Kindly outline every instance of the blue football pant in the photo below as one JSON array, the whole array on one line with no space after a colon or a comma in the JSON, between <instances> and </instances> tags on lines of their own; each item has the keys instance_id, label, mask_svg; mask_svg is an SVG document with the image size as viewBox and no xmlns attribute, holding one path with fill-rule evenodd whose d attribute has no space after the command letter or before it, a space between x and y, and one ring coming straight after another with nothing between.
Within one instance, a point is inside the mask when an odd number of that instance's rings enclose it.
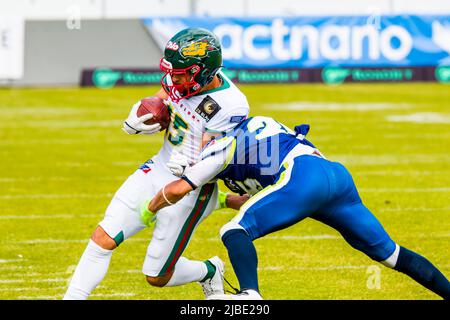
<instances>
[{"instance_id":1,"label":"blue football pant","mask_svg":"<svg viewBox=\"0 0 450 320\"><path fill-rule=\"evenodd\" d=\"M322 222L337 230L352 247L363 252L375 261L383 261L393 254L396 246L377 219L362 203L353 180L347 169L339 163L313 156L302 155L287 163L276 184L267 187L255 195L245 203L240 212L233 220L241 225L247 232L253 240L278 230L284 229L308 217Z\"/></svg>"}]
</instances>

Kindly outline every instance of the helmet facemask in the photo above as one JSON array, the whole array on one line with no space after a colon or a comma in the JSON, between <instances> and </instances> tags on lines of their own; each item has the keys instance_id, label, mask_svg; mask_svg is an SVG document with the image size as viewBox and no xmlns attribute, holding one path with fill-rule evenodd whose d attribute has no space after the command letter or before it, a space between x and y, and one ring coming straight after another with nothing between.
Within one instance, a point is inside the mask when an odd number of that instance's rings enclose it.
<instances>
[{"instance_id":1,"label":"helmet facemask","mask_svg":"<svg viewBox=\"0 0 450 320\"><path fill-rule=\"evenodd\" d=\"M160 68L164 73L161 82L162 87L172 100L172 101L177 102L185 98L192 96L196 94L200 91L202 87L195 79L196 75L200 73L201 69L197 64L192 65L186 68L180 69L174 69L171 63L166 60L167 59L162 58L160 62ZM178 85L173 82L173 76L175 75L187 76L187 81Z\"/></svg>"}]
</instances>

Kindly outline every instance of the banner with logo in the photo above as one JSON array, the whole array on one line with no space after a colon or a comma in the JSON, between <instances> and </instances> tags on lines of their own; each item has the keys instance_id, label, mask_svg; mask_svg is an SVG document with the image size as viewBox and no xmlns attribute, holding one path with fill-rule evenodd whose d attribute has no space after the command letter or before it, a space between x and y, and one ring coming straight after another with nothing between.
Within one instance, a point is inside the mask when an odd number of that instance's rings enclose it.
<instances>
[{"instance_id":1,"label":"banner with logo","mask_svg":"<svg viewBox=\"0 0 450 320\"><path fill-rule=\"evenodd\" d=\"M189 27L202 27L213 31L219 38L222 44L224 66L233 69L248 68L252 69L269 68L293 69L304 68L318 68L332 66L359 67L398 67L450 65L450 15L444 16L369 16L279 17L245 18L146 18L142 20L152 36L163 50L169 38L182 29Z\"/></svg>"},{"instance_id":2,"label":"banner with logo","mask_svg":"<svg viewBox=\"0 0 450 320\"><path fill-rule=\"evenodd\" d=\"M426 67L342 67L332 66L327 68L275 69L231 69L225 68L221 70L235 83L243 84L266 83L314 83L321 82L330 85L336 85L349 82L403 82L426 81L435 81L443 83L450 83L450 66ZM100 68L96 69L86 69L82 71L81 81L80 86L93 86L103 89L107 89L119 86L141 86L160 85L162 73L159 69L115 69Z\"/></svg>"},{"instance_id":3,"label":"banner with logo","mask_svg":"<svg viewBox=\"0 0 450 320\"><path fill-rule=\"evenodd\" d=\"M17 17L4 17L0 16L0 79L19 79L23 77L24 63L24 19Z\"/></svg>"}]
</instances>

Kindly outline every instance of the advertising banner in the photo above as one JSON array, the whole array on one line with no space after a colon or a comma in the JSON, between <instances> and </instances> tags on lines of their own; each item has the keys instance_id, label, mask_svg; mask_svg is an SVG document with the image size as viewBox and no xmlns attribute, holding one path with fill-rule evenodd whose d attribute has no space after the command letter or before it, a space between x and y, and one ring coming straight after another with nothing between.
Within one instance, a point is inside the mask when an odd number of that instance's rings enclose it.
<instances>
[{"instance_id":1,"label":"advertising banner","mask_svg":"<svg viewBox=\"0 0 450 320\"><path fill-rule=\"evenodd\" d=\"M325 16L319 17L211 18L146 18L142 20L152 36L162 49L168 40L178 31L187 27L201 27L213 31L219 38L222 44L224 66L231 69L275 69L321 68L331 66L356 67L409 67L450 65L450 16Z\"/></svg>"},{"instance_id":2,"label":"advertising banner","mask_svg":"<svg viewBox=\"0 0 450 320\"><path fill-rule=\"evenodd\" d=\"M450 83L450 66L430 67L333 67L322 68L286 69L223 69L222 71L235 83L243 84L266 83L324 83L330 85L336 85L349 82L371 83L376 82L403 82L426 81L437 81L443 83ZM82 71L81 81L80 86L94 86L103 89L108 89L117 86L123 86L160 85L160 81L163 73L157 69L112 69L100 68L98 69L87 69Z\"/></svg>"},{"instance_id":3,"label":"advertising banner","mask_svg":"<svg viewBox=\"0 0 450 320\"><path fill-rule=\"evenodd\" d=\"M24 19L17 17L4 17L0 16L0 79L20 79L23 77L24 63Z\"/></svg>"}]
</instances>

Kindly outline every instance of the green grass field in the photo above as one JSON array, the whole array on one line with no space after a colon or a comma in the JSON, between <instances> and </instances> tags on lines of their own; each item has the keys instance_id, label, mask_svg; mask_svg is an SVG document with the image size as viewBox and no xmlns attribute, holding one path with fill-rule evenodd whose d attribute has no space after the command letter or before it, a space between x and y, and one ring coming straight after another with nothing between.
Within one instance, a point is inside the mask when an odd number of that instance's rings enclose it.
<instances>
[{"instance_id":1,"label":"green grass field","mask_svg":"<svg viewBox=\"0 0 450 320\"><path fill-rule=\"evenodd\" d=\"M0 89L0 299L61 299L74 268L113 194L138 165L157 152L162 143L162 134L151 136L128 136L120 128L133 103L144 96L152 95L158 88L139 87L106 90L69 88L63 89ZM337 86L311 85L283 85L241 86L251 105L251 114L272 116L290 126L308 122L311 126L309 137L329 159L340 161L350 169L365 203L375 214L395 241L425 256L450 278L450 86L435 84L357 84ZM435 295L406 276L376 263L349 246L336 231L311 219L307 219L296 225L255 241L259 256L259 273L261 293L267 299L440 299ZM114 253L108 275L94 292L91 299L204 299L199 284L162 289L150 287L145 281L141 268L152 230L148 228L122 244ZM214 213L200 225L185 253L187 258L203 260L217 254L226 262L226 277L236 286L237 282L231 268L226 251L219 238L219 228L235 215L233 210L221 210ZM372 281L378 271L379 283Z\"/></svg>"}]
</instances>

